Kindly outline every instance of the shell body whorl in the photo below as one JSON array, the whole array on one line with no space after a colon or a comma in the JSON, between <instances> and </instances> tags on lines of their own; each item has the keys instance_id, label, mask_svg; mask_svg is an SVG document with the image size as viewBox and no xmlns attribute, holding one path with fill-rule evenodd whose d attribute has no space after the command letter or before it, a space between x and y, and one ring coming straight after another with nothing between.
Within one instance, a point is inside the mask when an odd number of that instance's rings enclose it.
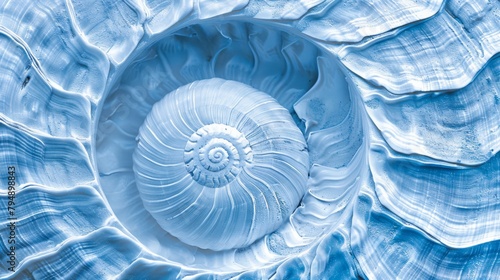
<instances>
[{"instance_id":1,"label":"shell body whorl","mask_svg":"<svg viewBox=\"0 0 500 280\"><path fill-rule=\"evenodd\" d=\"M219 250L241 247L252 243L259 238L277 229L296 207L305 192L309 166L309 160L306 141L287 110L277 103L272 97L249 86L237 82L215 78L193 82L168 94L154 106L139 131L138 142L134 155L134 170L139 192L145 207L157 221L162 228L185 243L206 249Z\"/></svg>"}]
</instances>

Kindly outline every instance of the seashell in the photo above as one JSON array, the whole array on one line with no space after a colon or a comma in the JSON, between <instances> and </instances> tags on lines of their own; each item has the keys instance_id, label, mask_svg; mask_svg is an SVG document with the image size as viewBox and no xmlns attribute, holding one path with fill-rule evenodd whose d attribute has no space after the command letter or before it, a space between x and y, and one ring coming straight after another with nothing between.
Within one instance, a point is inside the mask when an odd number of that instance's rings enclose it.
<instances>
[{"instance_id":1,"label":"seashell","mask_svg":"<svg viewBox=\"0 0 500 280\"><path fill-rule=\"evenodd\" d=\"M261 266L284 258L291 252L299 253L308 247L331 226L330 222L336 218L346 218L350 204L346 203L357 188L339 187L336 193L347 193L339 199L328 194L318 197L313 193L329 187L327 183L317 183L311 196L307 195L310 206L291 215L307 189L308 171L315 161L309 161L308 152L318 157L320 152L338 153L340 166L346 166L363 141L361 124L354 111L344 110L329 118L309 135L326 133L333 129L344 132L330 137L336 144L324 147L313 135L310 147L301 131L302 119L307 123L316 115L308 113L310 100L326 108L330 105L321 95L330 91L331 84L323 79L326 72L337 73L338 79L334 86L341 101L348 105L350 100L343 74L336 64L328 61L327 57L317 60L315 55L323 52L308 43L282 32L271 31L255 25L226 23L213 26L194 25L180 30L151 48L125 71L118 87L106 98L97 131L97 158L101 186L117 216L128 230L156 253L179 263L193 262L193 266L234 272L237 267ZM200 141L221 148L221 162L229 155L237 155L238 164L229 168L230 159L222 165L210 165ZM306 221L314 208L323 207L322 214L330 217L311 224ZM343 177L360 171L350 167L330 180L351 180ZM222 129L231 132L213 143L208 140ZM237 207L250 207L243 216L234 216ZM214 43L212 49L200 49L206 39ZM207 168L223 173L224 177L214 176ZM339 148L349 144L355 151L343 151ZM358 139L353 144L344 140L346 136ZM256 258L263 249L271 253ZM279 73L268 73L271 64ZM156 190L162 189L167 197L161 197ZM148 227L136 225L146 220ZM115 185L124 185L118 192ZM201 251L197 248L206 248L213 251ZM276 173L268 173L276 167ZM248 202L236 203L236 199ZM220 205L214 213L214 205ZM223 218L227 224L217 221ZM255 38L249 43L246 38ZM223 101L218 96L227 96ZM184 114L176 108L183 108ZM175 188L167 187L175 183Z\"/></svg>"},{"instance_id":2,"label":"seashell","mask_svg":"<svg viewBox=\"0 0 500 280\"><path fill-rule=\"evenodd\" d=\"M217 79L197 81L179 88L155 104L140 129L137 139L138 143L133 158L137 187L144 205L162 228L185 243L205 249L222 250L250 245L258 238L275 230L292 212L305 192L309 162L306 143L302 134L295 124L288 111L268 95L243 84Z\"/></svg>"},{"instance_id":3,"label":"seashell","mask_svg":"<svg viewBox=\"0 0 500 280\"><path fill-rule=\"evenodd\" d=\"M15 168L16 172L0 171L2 185L15 187L0 189L1 203L16 203L15 210L0 210L0 242L4 252L0 259L0 279L46 279L50 278L115 279L163 278L172 279L407 279L491 279L499 276L499 184L498 61L499 42L498 1L386 1L371 2L311 0L277 1L246 0L236 1L55 1L49 3L4 1L0 8L0 138L0 163ZM16 243L14 265L9 244L13 239Z\"/></svg>"}]
</instances>

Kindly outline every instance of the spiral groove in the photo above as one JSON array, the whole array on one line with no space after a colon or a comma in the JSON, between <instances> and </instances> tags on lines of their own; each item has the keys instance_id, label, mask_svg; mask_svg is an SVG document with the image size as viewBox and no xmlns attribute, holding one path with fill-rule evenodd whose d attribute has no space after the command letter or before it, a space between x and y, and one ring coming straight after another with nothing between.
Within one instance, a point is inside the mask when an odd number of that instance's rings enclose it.
<instances>
[{"instance_id":1,"label":"spiral groove","mask_svg":"<svg viewBox=\"0 0 500 280\"><path fill-rule=\"evenodd\" d=\"M224 186L235 179L245 165L251 163L251 151L248 141L239 131L229 126L221 124L210 124L199 129L190 137L185 147L184 158L187 170L195 180L201 185L215 188Z\"/></svg>"}]
</instances>

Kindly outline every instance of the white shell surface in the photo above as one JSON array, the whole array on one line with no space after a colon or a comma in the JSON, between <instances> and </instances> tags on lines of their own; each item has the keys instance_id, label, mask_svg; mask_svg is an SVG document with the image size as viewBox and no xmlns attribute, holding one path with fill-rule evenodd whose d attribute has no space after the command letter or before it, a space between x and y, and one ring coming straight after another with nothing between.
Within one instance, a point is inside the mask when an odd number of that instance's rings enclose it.
<instances>
[{"instance_id":1,"label":"white shell surface","mask_svg":"<svg viewBox=\"0 0 500 280\"><path fill-rule=\"evenodd\" d=\"M500 275L499 98L500 5L495 0L447 1L256 0L106 1L4 1L0 6L0 163L15 167L15 199L8 191L8 170L0 171L2 206L13 200L16 204L16 258L13 268L6 253L0 257L0 279L481 279L496 279ZM0 242L3 252L9 252L12 238L9 209L0 210Z\"/></svg>"},{"instance_id":2,"label":"white shell surface","mask_svg":"<svg viewBox=\"0 0 500 280\"><path fill-rule=\"evenodd\" d=\"M288 111L268 95L244 84L215 78L193 82L168 94L154 106L140 129L137 139L138 144L134 154L134 171L138 189L144 205L162 228L185 243L205 249L220 250L243 247L251 244L258 238L275 230L281 225L296 207L306 188L309 160L306 143L302 134L295 124Z\"/></svg>"}]
</instances>

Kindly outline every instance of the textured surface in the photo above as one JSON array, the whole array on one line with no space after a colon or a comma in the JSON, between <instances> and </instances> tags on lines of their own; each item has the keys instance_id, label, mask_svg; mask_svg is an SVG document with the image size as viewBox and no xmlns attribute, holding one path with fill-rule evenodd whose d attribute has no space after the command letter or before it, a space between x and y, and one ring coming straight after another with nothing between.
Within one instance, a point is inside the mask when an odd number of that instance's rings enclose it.
<instances>
[{"instance_id":1,"label":"textured surface","mask_svg":"<svg viewBox=\"0 0 500 280\"><path fill-rule=\"evenodd\" d=\"M1 204L0 213L1 279L156 279L497 279L500 274L500 57L500 2L494 0L448 1L257 0L107 1L4 1L0 1L0 153ZM10 263L12 228L9 202L15 203L15 263ZM7 187L15 180L15 198ZM15 166L16 173L7 173L7 166Z\"/></svg>"}]
</instances>

